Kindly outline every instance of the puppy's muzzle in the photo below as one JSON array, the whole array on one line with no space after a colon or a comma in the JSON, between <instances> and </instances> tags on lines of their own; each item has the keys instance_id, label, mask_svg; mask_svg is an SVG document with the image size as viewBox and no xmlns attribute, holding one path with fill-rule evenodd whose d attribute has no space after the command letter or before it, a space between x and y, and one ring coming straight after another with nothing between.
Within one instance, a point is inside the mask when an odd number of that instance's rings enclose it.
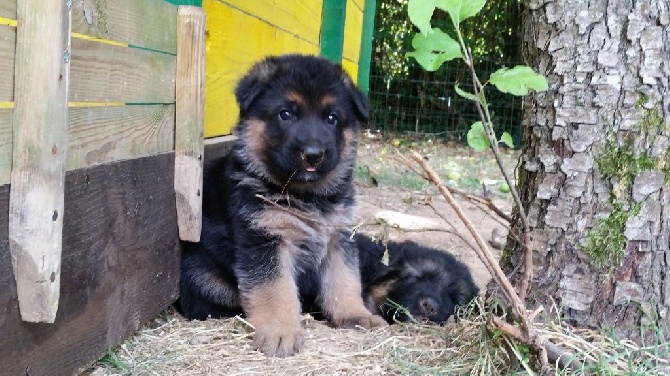
<instances>
[{"instance_id":1,"label":"puppy's muzzle","mask_svg":"<svg viewBox=\"0 0 670 376\"><path fill-rule=\"evenodd\" d=\"M319 146L310 145L310 146L305 147L301 154L301 157L305 165L305 169L310 172L314 172L322 161L326 150Z\"/></svg>"}]
</instances>

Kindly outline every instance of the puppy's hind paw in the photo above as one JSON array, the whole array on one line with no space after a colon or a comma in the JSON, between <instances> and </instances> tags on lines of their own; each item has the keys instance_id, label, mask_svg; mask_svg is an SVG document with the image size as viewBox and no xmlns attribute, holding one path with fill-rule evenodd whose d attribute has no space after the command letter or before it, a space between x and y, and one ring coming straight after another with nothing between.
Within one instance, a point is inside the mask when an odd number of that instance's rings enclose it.
<instances>
[{"instance_id":1,"label":"puppy's hind paw","mask_svg":"<svg viewBox=\"0 0 670 376\"><path fill-rule=\"evenodd\" d=\"M385 319L380 316L376 315L369 314L369 315L342 318L334 321L334 325L341 328L360 328L369 329L389 326Z\"/></svg>"}]
</instances>

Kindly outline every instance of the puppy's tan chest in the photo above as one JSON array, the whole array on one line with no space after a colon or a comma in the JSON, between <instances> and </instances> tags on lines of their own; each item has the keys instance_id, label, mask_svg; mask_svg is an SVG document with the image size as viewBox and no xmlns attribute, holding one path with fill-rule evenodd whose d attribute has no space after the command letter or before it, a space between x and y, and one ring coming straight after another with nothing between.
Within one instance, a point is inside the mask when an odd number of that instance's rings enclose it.
<instances>
[{"instance_id":1,"label":"puppy's tan chest","mask_svg":"<svg viewBox=\"0 0 670 376\"><path fill-rule=\"evenodd\" d=\"M252 222L252 226L280 239L281 247L285 247L291 252L302 253L309 250L313 257L322 258L326 253L333 235L344 230L350 230L353 225L353 211L349 208L343 206L330 214L324 215L281 207L272 207L264 209L257 214Z\"/></svg>"}]
</instances>

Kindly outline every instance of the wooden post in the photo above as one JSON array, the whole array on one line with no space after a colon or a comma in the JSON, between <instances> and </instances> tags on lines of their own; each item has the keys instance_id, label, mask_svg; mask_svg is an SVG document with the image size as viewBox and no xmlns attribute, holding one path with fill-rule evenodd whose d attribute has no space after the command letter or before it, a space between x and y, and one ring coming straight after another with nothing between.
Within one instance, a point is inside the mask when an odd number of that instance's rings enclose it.
<instances>
[{"instance_id":1,"label":"wooden post","mask_svg":"<svg viewBox=\"0 0 670 376\"><path fill-rule=\"evenodd\" d=\"M13 131L13 165L11 177L9 212L9 242L21 316L24 321L53 323L57 314L60 286L65 168L68 128L67 122L71 18L68 0L17 0L17 23Z\"/></svg>"},{"instance_id":2,"label":"wooden post","mask_svg":"<svg viewBox=\"0 0 670 376\"><path fill-rule=\"evenodd\" d=\"M178 10L177 39L176 93L175 148L175 186L177 214L180 240L199 242L202 223L201 215L202 209L202 175L204 144L203 134L204 130L204 94L205 72L205 14L202 8L191 6L180 6Z\"/></svg>"}]
</instances>

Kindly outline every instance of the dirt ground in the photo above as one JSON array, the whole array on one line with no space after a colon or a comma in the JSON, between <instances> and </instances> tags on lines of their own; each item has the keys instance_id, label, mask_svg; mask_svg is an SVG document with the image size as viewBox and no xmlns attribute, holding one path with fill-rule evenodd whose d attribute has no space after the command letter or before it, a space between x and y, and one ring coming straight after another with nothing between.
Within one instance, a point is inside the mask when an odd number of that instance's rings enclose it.
<instances>
[{"instance_id":1,"label":"dirt ground","mask_svg":"<svg viewBox=\"0 0 670 376\"><path fill-rule=\"evenodd\" d=\"M307 338L305 350L297 356L286 359L269 359L251 349L252 327L241 318L222 320L186 321L173 310L169 310L83 373L87 375L220 375L287 374L312 375L449 374L471 373L479 355L476 348L471 348L473 339L478 343L476 325L465 326L465 321L443 327L428 325L397 325L372 331L334 329L305 315L304 322ZM360 146L357 180L359 231L379 237L388 228L387 236L394 241L408 239L452 253L469 267L478 286L483 289L491 278L470 247L452 233L441 231L406 231L379 225L374 215L384 209L431 219L447 230L452 224L456 230L466 234L464 227L436 190L396 161L388 145L395 142L405 154L410 147L429 157L429 161L440 174L451 177L449 184L476 194L485 194L491 197L496 204L508 213L511 209L509 194L498 191L497 185L501 177L490 154L475 155L471 150L426 140L376 140L367 138ZM462 207L485 239L490 240L492 232L506 233L505 227L497 221L494 215L460 199ZM513 167L514 154L506 154L506 163ZM489 188L486 193L481 186L484 181ZM496 374L482 370L486 374Z\"/></svg>"}]
</instances>

